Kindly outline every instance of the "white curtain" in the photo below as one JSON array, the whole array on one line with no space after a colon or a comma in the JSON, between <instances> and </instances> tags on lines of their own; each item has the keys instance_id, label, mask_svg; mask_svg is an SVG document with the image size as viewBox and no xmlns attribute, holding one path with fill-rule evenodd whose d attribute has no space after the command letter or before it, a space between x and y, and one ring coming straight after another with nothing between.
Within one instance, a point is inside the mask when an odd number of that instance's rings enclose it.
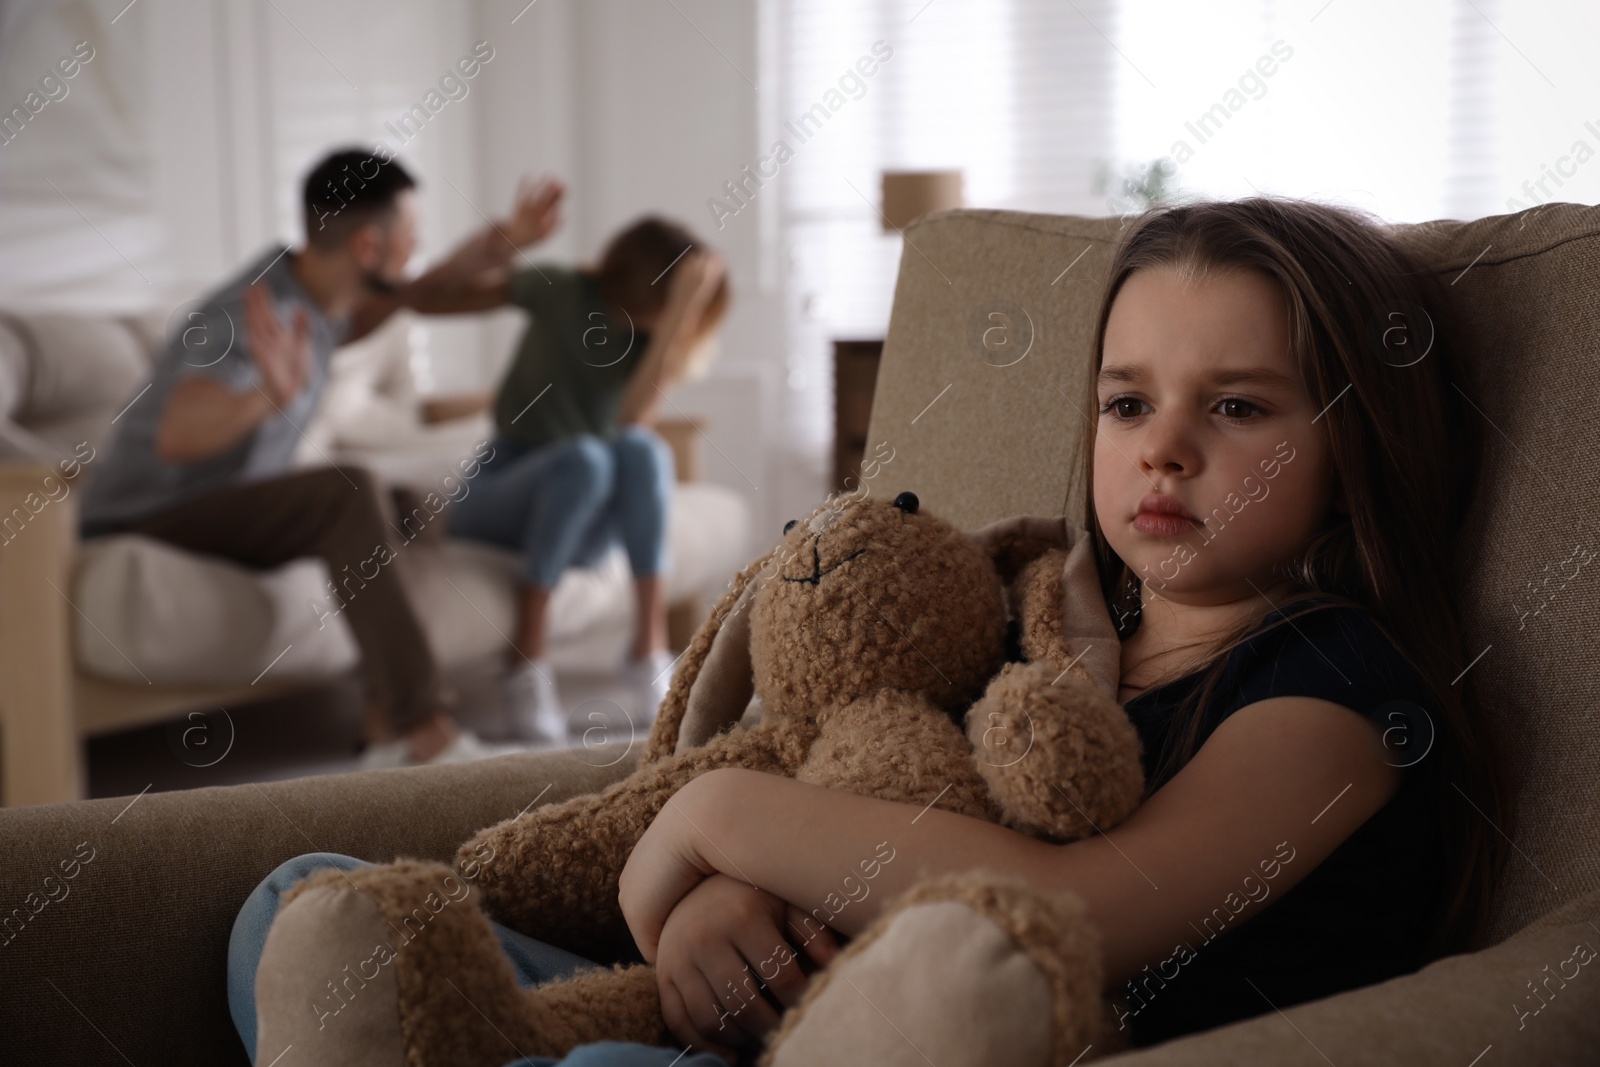
<instances>
[{"instance_id":1,"label":"white curtain","mask_svg":"<svg viewBox=\"0 0 1600 1067\"><path fill-rule=\"evenodd\" d=\"M109 312L149 308L165 278L160 263L162 232L154 201L149 109L141 105L146 97L145 22L134 11L117 20L117 9L81 0L64 1L4 8L4 59L0 66L0 112L8 118L0 158L0 304L38 308L71 308L92 296L98 307ZM75 73L65 78L59 65L65 59Z\"/></svg>"}]
</instances>

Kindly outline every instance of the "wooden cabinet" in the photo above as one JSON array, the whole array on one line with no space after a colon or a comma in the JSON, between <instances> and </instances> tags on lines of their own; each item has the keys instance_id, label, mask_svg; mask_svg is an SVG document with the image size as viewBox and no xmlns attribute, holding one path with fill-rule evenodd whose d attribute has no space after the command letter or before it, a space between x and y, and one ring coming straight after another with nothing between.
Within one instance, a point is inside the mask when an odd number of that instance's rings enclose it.
<instances>
[{"instance_id":1,"label":"wooden cabinet","mask_svg":"<svg viewBox=\"0 0 1600 1067\"><path fill-rule=\"evenodd\" d=\"M832 488L835 492L853 490L858 484L861 463L865 450L875 384L884 341L878 340L835 340L834 347L835 398L834 402L835 428L833 456Z\"/></svg>"}]
</instances>

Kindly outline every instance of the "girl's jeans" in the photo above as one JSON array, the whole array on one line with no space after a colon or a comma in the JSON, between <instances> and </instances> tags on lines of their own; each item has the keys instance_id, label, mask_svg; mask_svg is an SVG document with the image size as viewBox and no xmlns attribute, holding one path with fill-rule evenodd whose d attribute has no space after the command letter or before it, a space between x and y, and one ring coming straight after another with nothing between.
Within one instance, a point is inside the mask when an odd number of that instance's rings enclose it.
<instances>
[{"instance_id":1,"label":"girl's jeans","mask_svg":"<svg viewBox=\"0 0 1600 1067\"><path fill-rule=\"evenodd\" d=\"M319 868L330 867L346 870L367 865L365 861L337 853L307 853L286 861L273 870L247 898L232 927L227 960L227 991L230 1013L253 1065L258 1063L256 1046L257 1024L254 996L255 975L268 930L278 910L279 895ZM711 1053L685 1055L681 1049L616 1042L604 1042L579 1047L559 1061L551 1058L520 1058L505 1067L726 1067L725 1061ZM598 964L493 922L493 929L523 988L562 978Z\"/></svg>"},{"instance_id":2,"label":"girl's jeans","mask_svg":"<svg viewBox=\"0 0 1600 1067\"><path fill-rule=\"evenodd\" d=\"M524 581L551 590L567 566L592 567L620 538L636 579L664 573L669 560L666 546L667 517L674 479L674 460L669 446L649 428L635 424L623 426L609 439L583 433L533 448L498 436L492 441L493 453L467 485L467 492L444 511L450 533L519 551Z\"/></svg>"}]
</instances>

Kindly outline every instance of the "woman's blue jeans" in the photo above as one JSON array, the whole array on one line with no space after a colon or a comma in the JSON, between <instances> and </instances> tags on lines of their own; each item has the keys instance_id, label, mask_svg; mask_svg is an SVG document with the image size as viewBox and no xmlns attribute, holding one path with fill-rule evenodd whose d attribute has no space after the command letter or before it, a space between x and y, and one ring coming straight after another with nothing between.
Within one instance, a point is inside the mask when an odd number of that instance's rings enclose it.
<instances>
[{"instance_id":1,"label":"woman's blue jeans","mask_svg":"<svg viewBox=\"0 0 1600 1067\"><path fill-rule=\"evenodd\" d=\"M674 479L674 461L670 447L650 428L630 423L608 438L582 433L533 448L500 436L491 441L493 451L463 495L444 512L451 534L516 550L521 554L523 578L530 584L551 590L567 566L591 567L620 539L636 579L663 573L667 566L667 519Z\"/></svg>"},{"instance_id":2,"label":"woman's blue jeans","mask_svg":"<svg viewBox=\"0 0 1600 1067\"><path fill-rule=\"evenodd\" d=\"M257 1062L257 1023L254 994L256 972L266 937L279 905L279 897L297 881L324 867L349 870L368 862L338 853L308 853L287 860L272 871L250 894L236 918L230 937L227 966L227 991L230 1013L253 1065ZM721 1058L709 1052L685 1056L681 1049L617 1042L603 1042L579 1047L560 1060L542 1057L518 1059L505 1067L693 1067L727 1067ZM601 965L493 922L494 931L522 987L526 988L569 976L578 971Z\"/></svg>"}]
</instances>

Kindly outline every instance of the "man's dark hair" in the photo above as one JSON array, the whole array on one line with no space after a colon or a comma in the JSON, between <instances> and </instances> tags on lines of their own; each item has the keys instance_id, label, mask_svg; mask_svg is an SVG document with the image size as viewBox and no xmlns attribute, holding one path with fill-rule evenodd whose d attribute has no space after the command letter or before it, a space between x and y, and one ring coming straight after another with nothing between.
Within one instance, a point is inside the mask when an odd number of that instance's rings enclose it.
<instances>
[{"instance_id":1,"label":"man's dark hair","mask_svg":"<svg viewBox=\"0 0 1600 1067\"><path fill-rule=\"evenodd\" d=\"M306 177L302 197L307 243L320 248L335 248L360 226L383 219L393 213L396 199L402 191L416 187L417 181L398 161L381 159L370 150L350 148L333 152L316 165Z\"/></svg>"}]
</instances>

